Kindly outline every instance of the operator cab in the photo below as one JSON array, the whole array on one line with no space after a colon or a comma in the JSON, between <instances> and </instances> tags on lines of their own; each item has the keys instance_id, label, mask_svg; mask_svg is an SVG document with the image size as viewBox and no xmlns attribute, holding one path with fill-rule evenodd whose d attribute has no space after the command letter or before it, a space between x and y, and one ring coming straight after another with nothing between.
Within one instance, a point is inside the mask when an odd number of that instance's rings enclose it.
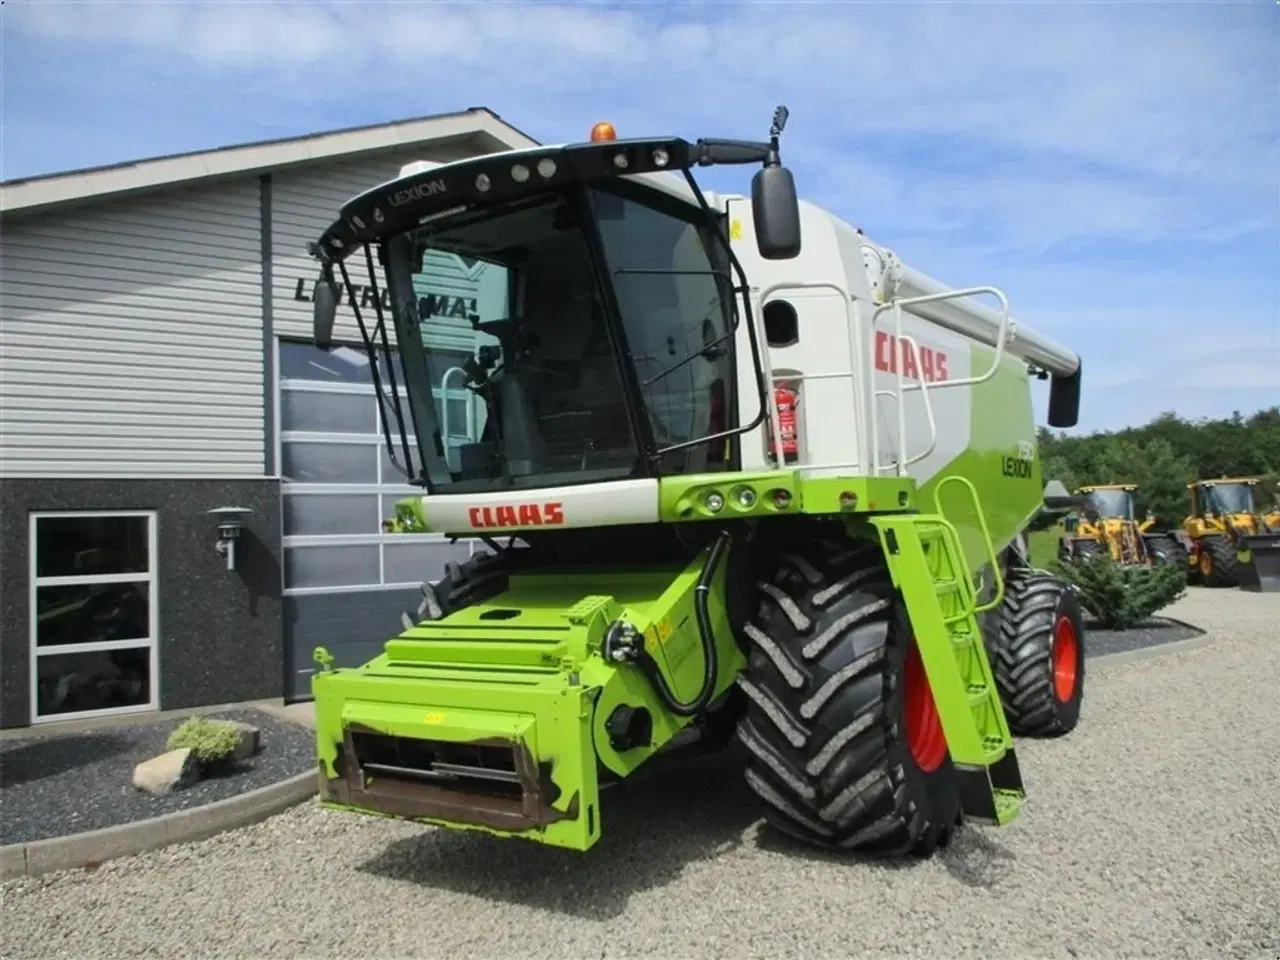
<instances>
[{"instance_id":1,"label":"operator cab","mask_svg":"<svg viewBox=\"0 0 1280 960\"><path fill-rule=\"evenodd\" d=\"M1201 481L1191 485L1193 502L1192 507L1194 516L1227 516L1241 514L1251 514L1255 513L1254 492L1255 481Z\"/></svg>"},{"instance_id":2,"label":"operator cab","mask_svg":"<svg viewBox=\"0 0 1280 960\"><path fill-rule=\"evenodd\" d=\"M736 437L761 422L766 386L753 327L748 323L758 382L737 384L734 337L740 317L750 316L746 278L729 245L724 219L711 208L689 170L696 165L760 162L752 187L757 245L766 259L790 259L800 251L799 208L791 173L779 163L778 142L787 113L779 107L768 143L673 139L619 141L608 124L597 124L590 143L516 151L443 165L421 164L347 202L339 217L311 249L323 268L314 296L316 342L327 346L344 284L372 361L379 350L398 353L399 365L373 364L389 375L385 389L375 371L388 447L402 449L410 480L436 493L473 493L737 468ZM467 310L438 311L431 287L459 272L475 293ZM359 252L369 275L376 318L364 317L352 292L347 259ZM762 412L752 424L734 424L737 392L744 389L760 394ZM635 175L682 175L688 191L661 189ZM384 315L382 289L388 293L389 316Z\"/></svg>"},{"instance_id":3,"label":"operator cab","mask_svg":"<svg viewBox=\"0 0 1280 960\"><path fill-rule=\"evenodd\" d=\"M1102 519L1134 520L1134 510L1132 488L1124 487L1096 488L1086 490L1087 510L1091 518Z\"/></svg>"}]
</instances>

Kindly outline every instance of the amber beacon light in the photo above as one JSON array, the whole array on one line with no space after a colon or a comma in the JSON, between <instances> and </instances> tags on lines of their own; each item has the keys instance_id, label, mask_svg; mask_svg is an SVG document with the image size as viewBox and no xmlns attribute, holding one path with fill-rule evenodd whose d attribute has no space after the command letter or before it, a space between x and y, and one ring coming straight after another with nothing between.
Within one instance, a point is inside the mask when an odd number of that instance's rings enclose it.
<instances>
[{"instance_id":1,"label":"amber beacon light","mask_svg":"<svg viewBox=\"0 0 1280 960\"><path fill-rule=\"evenodd\" d=\"M602 121L595 124L592 128L590 134L590 138L591 142L613 141L617 139L615 127L607 121Z\"/></svg>"}]
</instances>

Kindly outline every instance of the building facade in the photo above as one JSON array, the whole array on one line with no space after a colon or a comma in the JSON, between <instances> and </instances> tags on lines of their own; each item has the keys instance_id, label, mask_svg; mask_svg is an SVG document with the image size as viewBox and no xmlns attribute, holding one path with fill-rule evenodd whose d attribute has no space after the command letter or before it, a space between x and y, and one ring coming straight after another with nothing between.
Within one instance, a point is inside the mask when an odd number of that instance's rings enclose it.
<instances>
[{"instance_id":1,"label":"building facade","mask_svg":"<svg viewBox=\"0 0 1280 960\"><path fill-rule=\"evenodd\" d=\"M312 649L322 642L343 665L371 657L420 601L419 585L472 547L430 535L383 535L380 525L394 500L412 493L384 444L368 360L348 302L340 311L332 348L322 351L311 344L311 288L318 270L306 250L349 197L393 176L410 160L452 160L536 143L485 108L461 113L3 184L3 272L0 298L0 726L269 698L308 699ZM469 318L485 288L478 265L440 259L421 293L434 313L456 318L459 357L470 354ZM459 442L473 419L465 393L444 379L436 391ZM234 570L219 549L217 508L248 510L233 549ZM372 291L356 289L370 317Z\"/></svg>"}]
</instances>

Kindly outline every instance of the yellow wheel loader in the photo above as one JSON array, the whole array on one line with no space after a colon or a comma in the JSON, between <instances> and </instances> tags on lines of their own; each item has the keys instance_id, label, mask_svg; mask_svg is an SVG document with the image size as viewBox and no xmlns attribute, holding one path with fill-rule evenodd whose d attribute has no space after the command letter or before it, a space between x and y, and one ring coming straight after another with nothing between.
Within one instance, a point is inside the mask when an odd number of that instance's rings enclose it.
<instances>
[{"instance_id":1,"label":"yellow wheel loader","mask_svg":"<svg viewBox=\"0 0 1280 960\"><path fill-rule=\"evenodd\" d=\"M1257 503L1258 477L1222 478L1189 483L1190 510L1181 527L1188 544L1193 579L1205 587L1238 587L1257 592L1280 592L1280 510L1263 511Z\"/></svg>"},{"instance_id":2,"label":"yellow wheel loader","mask_svg":"<svg viewBox=\"0 0 1280 960\"><path fill-rule=\"evenodd\" d=\"M1065 563L1107 552L1115 563L1126 565L1174 565L1185 570L1189 562L1187 548L1171 535L1150 531L1157 519L1149 513L1141 522L1135 518L1134 494L1139 487L1135 484L1103 484L1081 486L1075 493L1082 507L1064 523L1066 534L1059 542L1059 559Z\"/></svg>"}]
</instances>

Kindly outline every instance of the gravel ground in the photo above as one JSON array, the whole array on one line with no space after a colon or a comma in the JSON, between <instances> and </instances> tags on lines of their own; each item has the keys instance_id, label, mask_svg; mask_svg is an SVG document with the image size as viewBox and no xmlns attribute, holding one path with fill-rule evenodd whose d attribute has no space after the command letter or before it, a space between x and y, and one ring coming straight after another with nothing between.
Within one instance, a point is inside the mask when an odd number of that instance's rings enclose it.
<instances>
[{"instance_id":1,"label":"gravel ground","mask_svg":"<svg viewBox=\"0 0 1280 960\"><path fill-rule=\"evenodd\" d=\"M1168 613L1211 629L1206 645L1149 659L1091 667L1082 727L1061 742L1019 742L1030 801L1019 821L1004 829L971 828L940 858L906 867L818 857L763 832L731 757L608 792L603 842L587 855L303 807L234 833L81 872L12 881L0 888L0 957L191 957L498 958L907 956L912 957L1280 957L1280 792L1276 791L1280 596L1194 589Z\"/></svg>"},{"instance_id":2,"label":"gravel ground","mask_svg":"<svg viewBox=\"0 0 1280 960\"><path fill-rule=\"evenodd\" d=\"M168 734L186 720L186 715L161 723L137 724L81 733L0 741L0 802L3 806L0 843L11 844L64 835L137 821L205 804L275 783L314 768L314 733L260 711L251 709L208 714L215 718L246 721L259 729L260 752L232 773L199 781L192 787L159 797L136 790L132 784L134 765L166 751Z\"/></svg>"}]
</instances>

